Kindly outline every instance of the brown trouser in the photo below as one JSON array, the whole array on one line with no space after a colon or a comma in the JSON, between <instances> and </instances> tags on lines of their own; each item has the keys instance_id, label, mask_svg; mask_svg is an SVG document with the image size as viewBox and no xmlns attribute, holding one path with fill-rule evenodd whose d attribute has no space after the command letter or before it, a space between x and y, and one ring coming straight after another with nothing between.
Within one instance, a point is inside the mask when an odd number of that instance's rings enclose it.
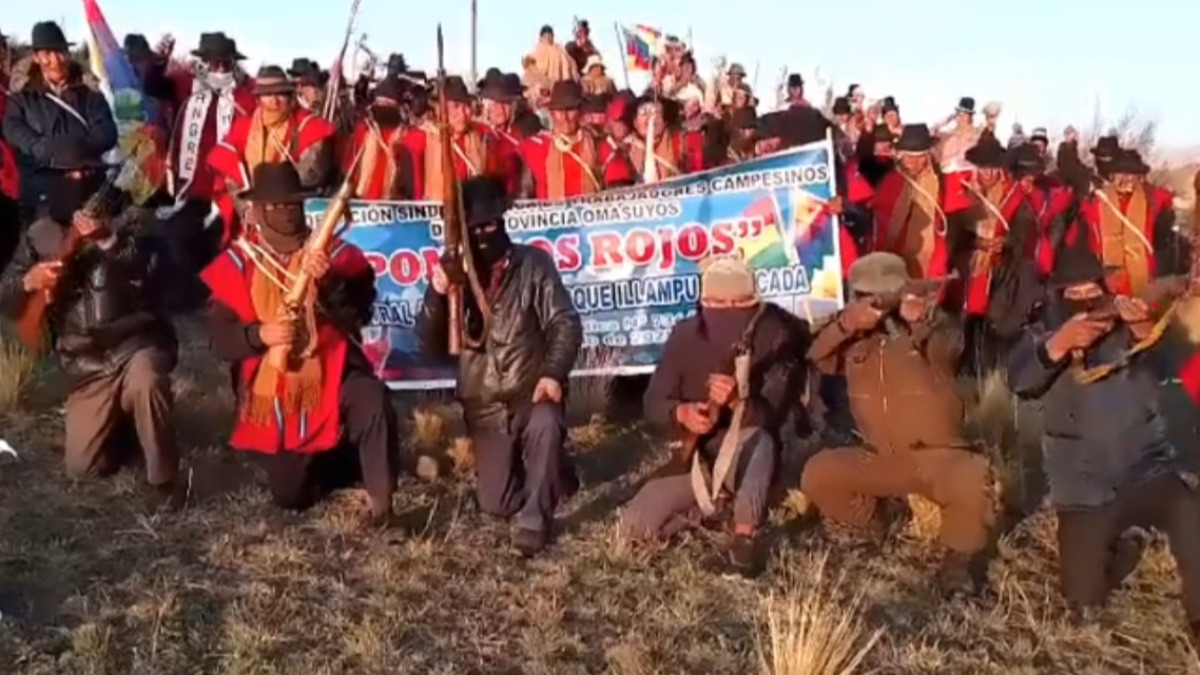
<instances>
[{"instance_id":1,"label":"brown trouser","mask_svg":"<svg viewBox=\"0 0 1200 675\"><path fill-rule=\"evenodd\" d=\"M942 507L940 540L950 550L968 554L978 552L986 546L989 531L994 519L994 506L989 481L989 466L986 457L963 449L943 448L926 448L901 452L874 452L861 446L821 451L810 459L803 469L802 490L827 518L864 530L875 526L877 499L904 497L914 493Z\"/></svg>"},{"instance_id":2,"label":"brown trouser","mask_svg":"<svg viewBox=\"0 0 1200 675\"><path fill-rule=\"evenodd\" d=\"M1057 509L1061 589L1069 603L1080 606L1103 605L1111 590L1123 580L1112 571L1113 547L1122 532L1131 527L1154 527L1166 535L1181 581L1183 605L1189 622L1200 621L1200 499L1173 473L1120 489L1115 499L1101 506Z\"/></svg>"},{"instance_id":3,"label":"brown trouser","mask_svg":"<svg viewBox=\"0 0 1200 675\"><path fill-rule=\"evenodd\" d=\"M170 419L173 403L170 375L171 358L159 348L147 347L137 351L120 367L110 374L88 380L69 392L65 407L65 467L69 476L79 478L97 475L116 468L119 456L131 448L114 446L134 442L118 432L127 425L133 428L145 460L148 483L157 487L175 480L178 468L178 455Z\"/></svg>"}]
</instances>

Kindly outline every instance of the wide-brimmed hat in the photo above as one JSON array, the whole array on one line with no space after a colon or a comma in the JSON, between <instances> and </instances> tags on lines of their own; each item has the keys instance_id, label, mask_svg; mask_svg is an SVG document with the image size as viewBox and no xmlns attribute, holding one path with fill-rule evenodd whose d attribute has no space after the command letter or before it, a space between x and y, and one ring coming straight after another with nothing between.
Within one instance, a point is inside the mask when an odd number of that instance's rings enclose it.
<instances>
[{"instance_id":1,"label":"wide-brimmed hat","mask_svg":"<svg viewBox=\"0 0 1200 675\"><path fill-rule=\"evenodd\" d=\"M386 73L393 76L405 73L408 69L407 63L405 57L400 53L393 53L389 55L386 67Z\"/></svg>"},{"instance_id":2,"label":"wide-brimmed hat","mask_svg":"<svg viewBox=\"0 0 1200 675\"><path fill-rule=\"evenodd\" d=\"M505 183L500 179L490 176L475 176L463 181L460 188L461 192L465 224L470 227L493 222L503 217L510 204Z\"/></svg>"},{"instance_id":3,"label":"wide-brimmed hat","mask_svg":"<svg viewBox=\"0 0 1200 675\"><path fill-rule=\"evenodd\" d=\"M404 96L405 90L405 85L396 77L389 76L380 81L374 88L371 93L371 97L377 99L381 98L400 102Z\"/></svg>"},{"instance_id":4,"label":"wide-brimmed hat","mask_svg":"<svg viewBox=\"0 0 1200 675\"><path fill-rule=\"evenodd\" d=\"M802 75L797 73L793 73L788 76L786 87L791 88L804 87L804 81Z\"/></svg>"},{"instance_id":5,"label":"wide-brimmed hat","mask_svg":"<svg viewBox=\"0 0 1200 675\"><path fill-rule=\"evenodd\" d=\"M1063 248L1055 257L1055 262L1047 283L1048 289L1058 291L1073 286L1090 283L1099 283L1103 284L1106 274L1105 268L1101 261L1086 243L1081 244L1077 243Z\"/></svg>"},{"instance_id":6,"label":"wide-brimmed hat","mask_svg":"<svg viewBox=\"0 0 1200 675\"><path fill-rule=\"evenodd\" d=\"M728 70L728 75L735 75L746 76L746 72L744 68L741 64L737 63L733 63Z\"/></svg>"},{"instance_id":7,"label":"wide-brimmed hat","mask_svg":"<svg viewBox=\"0 0 1200 675\"><path fill-rule=\"evenodd\" d=\"M876 143L894 143L896 139L895 135L887 125L881 122L876 124L872 130L872 140Z\"/></svg>"},{"instance_id":8,"label":"wide-brimmed hat","mask_svg":"<svg viewBox=\"0 0 1200 675\"><path fill-rule=\"evenodd\" d=\"M852 292L867 295L879 295L899 292L910 280L904 259L896 254L888 252L874 252L857 259L851 266L848 272L848 282Z\"/></svg>"},{"instance_id":9,"label":"wide-brimmed hat","mask_svg":"<svg viewBox=\"0 0 1200 675\"><path fill-rule=\"evenodd\" d=\"M899 112L899 108L894 96L885 96L881 105L881 111L885 114L889 112Z\"/></svg>"},{"instance_id":10,"label":"wide-brimmed hat","mask_svg":"<svg viewBox=\"0 0 1200 675\"><path fill-rule=\"evenodd\" d=\"M552 85L547 108L551 110L569 110L581 108L583 100L583 92L579 83L573 80L559 80Z\"/></svg>"},{"instance_id":11,"label":"wide-brimmed hat","mask_svg":"<svg viewBox=\"0 0 1200 675\"><path fill-rule=\"evenodd\" d=\"M586 95L580 108L582 114L605 114L611 97L605 95Z\"/></svg>"},{"instance_id":12,"label":"wide-brimmed hat","mask_svg":"<svg viewBox=\"0 0 1200 675\"><path fill-rule=\"evenodd\" d=\"M51 51L68 51L74 44L67 41L61 27L56 22L49 21L38 23L34 25L31 36L30 49L34 51L46 50Z\"/></svg>"},{"instance_id":13,"label":"wide-brimmed hat","mask_svg":"<svg viewBox=\"0 0 1200 675\"><path fill-rule=\"evenodd\" d=\"M955 110L958 113L974 115L976 111L976 102L974 98L970 97L961 97Z\"/></svg>"},{"instance_id":14,"label":"wide-brimmed hat","mask_svg":"<svg viewBox=\"0 0 1200 675\"><path fill-rule=\"evenodd\" d=\"M1098 158L1107 157L1115 157L1121 150L1120 142L1116 135L1106 135L1098 138L1096 145L1090 149L1090 153Z\"/></svg>"},{"instance_id":15,"label":"wide-brimmed hat","mask_svg":"<svg viewBox=\"0 0 1200 675\"><path fill-rule=\"evenodd\" d=\"M978 168L987 169L995 169L1004 168L1006 164L1006 150L992 134L983 134L974 146L967 150L964 156L966 161Z\"/></svg>"},{"instance_id":16,"label":"wide-brimmed hat","mask_svg":"<svg viewBox=\"0 0 1200 675\"><path fill-rule=\"evenodd\" d=\"M286 72L280 66L268 65L259 69L254 81L253 96L261 96L284 95L294 93L295 85L293 81L289 79Z\"/></svg>"},{"instance_id":17,"label":"wide-brimmed hat","mask_svg":"<svg viewBox=\"0 0 1200 675\"><path fill-rule=\"evenodd\" d=\"M298 203L317 195L318 193L305 187L295 166L290 162L274 162L257 164L252 174L251 187L241 193L242 198L259 203Z\"/></svg>"},{"instance_id":18,"label":"wide-brimmed hat","mask_svg":"<svg viewBox=\"0 0 1200 675\"><path fill-rule=\"evenodd\" d=\"M1010 159L1009 169L1015 178L1019 178L1030 175L1042 175L1046 169L1046 162L1036 146L1031 143L1025 143L1017 146L1010 150Z\"/></svg>"},{"instance_id":19,"label":"wide-brimmed hat","mask_svg":"<svg viewBox=\"0 0 1200 675\"><path fill-rule=\"evenodd\" d=\"M583 70L585 74L589 72L591 68L596 67L605 68L602 57L598 54L592 54L587 57Z\"/></svg>"},{"instance_id":20,"label":"wide-brimmed hat","mask_svg":"<svg viewBox=\"0 0 1200 675\"><path fill-rule=\"evenodd\" d=\"M520 77L514 74L507 75L497 71L494 76L485 77L480 88L479 94L482 99L503 102L512 102L521 98L523 94L523 88L520 82Z\"/></svg>"},{"instance_id":21,"label":"wide-brimmed hat","mask_svg":"<svg viewBox=\"0 0 1200 675\"><path fill-rule=\"evenodd\" d=\"M901 133L895 142L895 150L900 153L910 153L915 154L927 152L933 148L934 140L927 125L923 124L907 124L902 127Z\"/></svg>"},{"instance_id":22,"label":"wide-brimmed hat","mask_svg":"<svg viewBox=\"0 0 1200 675\"><path fill-rule=\"evenodd\" d=\"M851 114L852 110L848 97L836 97L832 106L832 113L835 115L847 115Z\"/></svg>"},{"instance_id":23,"label":"wide-brimmed hat","mask_svg":"<svg viewBox=\"0 0 1200 675\"><path fill-rule=\"evenodd\" d=\"M323 79L323 75L322 70L316 62L308 58L296 58L286 73L297 81L304 81L315 84L320 84Z\"/></svg>"},{"instance_id":24,"label":"wide-brimmed hat","mask_svg":"<svg viewBox=\"0 0 1200 675\"><path fill-rule=\"evenodd\" d=\"M213 33L202 33L197 49L192 51L192 55L206 61L228 60L233 61L242 60L247 58L237 50L236 41L228 37L222 31Z\"/></svg>"},{"instance_id":25,"label":"wide-brimmed hat","mask_svg":"<svg viewBox=\"0 0 1200 675\"><path fill-rule=\"evenodd\" d=\"M444 83L445 91L436 91L434 95L440 98L444 96L446 101L449 102L468 104L472 102L473 98L463 78L459 76L446 76Z\"/></svg>"},{"instance_id":26,"label":"wide-brimmed hat","mask_svg":"<svg viewBox=\"0 0 1200 675\"><path fill-rule=\"evenodd\" d=\"M1127 149L1119 152L1114 156L1108 167L1109 173L1118 174L1144 175L1150 172L1150 167L1145 163L1139 151L1135 149Z\"/></svg>"}]
</instances>

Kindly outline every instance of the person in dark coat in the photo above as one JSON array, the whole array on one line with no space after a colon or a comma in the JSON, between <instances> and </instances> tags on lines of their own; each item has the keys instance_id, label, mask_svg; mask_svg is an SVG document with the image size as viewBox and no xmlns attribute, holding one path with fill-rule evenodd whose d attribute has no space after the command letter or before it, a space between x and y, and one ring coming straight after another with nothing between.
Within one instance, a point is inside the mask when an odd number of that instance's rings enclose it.
<instances>
[{"instance_id":1,"label":"person in dark coat","mask_svg":"<svg viewBox=\"0 0 1200 675\"><path fill-rule=\"evenodd\" d=\"M1085 245L1065 249L1050 280L1040 315L1008 355L1008 385L1018 397L1039 400L1043 409L1043 456L1050 489L1050 499L1057 513L1061 590L1076 617L1088 621L1139 562L1142 546L1122 533L1132 527L1155 527L1166 533L1182 584L1183 605L1194 640L1200 630L1200 498L1196 495L1197 477L1188 469L1168 434L1158 390L1162 378L1175 376L1195 349L1170 333L1156 342L1151 337L1156 324L1146 304L1135 297L1111 296L1105 281L1105 269ZM1079 377L1088 369L1114 363L1126 363L1094 382ZM1148 338L1152 346L1126 359L1129 347ZM1099 313L1097 305L1115 304L1116 315Z\"/></svg>"},{"instance_id":2,"label":"person in dark coat","mask_svg":"<svg viewBox=\"0 0 1200 675\"><path fill-rule=\"evenodd\" d=\"M515 517L514 547L525 556L536 555L548 544L555 508L578 489L578 481L564 447L567 432L564 403L568 379L582 344L582 323L551 256L540 248L512 243L505 229L504 214L509 205L503 180L476 176L460 184L468 246L487 296L481 304L471 293L464 293L463 348L458 360L457 392L475 448L476 496L482 510L497 517ZM422 351L429 358L448 357L448 273L439 265L427 290L417 328Z\"/></svg>"},{"instance_id":3,"label":"person in dark coat","mask_svg":"<svg viewBox=\"0 0 1200 675\"><path fill-rule=\"evenodd\" d=\"M767 515L768 499L782 448L781 427L799 406L806 368L803 356L809 343L808 324L758 296L753 271L742 260L715 257L702 264L699 313L674 325L644 398L645 418L663 430L679 434L682 443L691 443L689 459L679 455L647 482L621 513L621 529L627 536L638 539L666 538L702 517L716 517L722 491L732 496L732 534L728 543L728 560L731 570L750 577L762 570L759 531ZM739 376L747 387L740 393Z\"/></svg>"},{"instance_id":4,"label":"person in dark coat","mask_svg":"<svg viewBox=\"0 0 1200 675\"><path fill-rule=\"evenodd\" d=\"M33 28L31 44L35 62L29 80L21 91L11 95L4 118L3 137L17 152L26 156L44 181L50 216L61 225L69 225L74 214L105 180L103 155L117 144L117 129L111 109L102 94L87 87L80 78L71 76L70 46L59 26L52 22L41 22Z\"/></svg>"},{"instance_id":5,"label":"person in dark coat","mask_svg":"<svg viewBox=\"0 0 1200 675\"><path fill-rule=\"evenodd\" d=\"M85 242L75 255L64 261L56 261L65 236L63 228L46 218L32 224L0 290L0 311L10 317L19 316L34 293L55 293L44 318L56 356L70 386L64 406L65 437L63 458L67 475L77 479L113 473L128 459L123 452L140 446L152 499L160 506L179 508L186 497L187 480L179 480L179 459L171 417L173 409L171 374L178 358L175 332L155 290L161 287L165 272L158 243L118 217L127 198L107 184L74 217L74 226Z\"/></svg>"}]
</instances>

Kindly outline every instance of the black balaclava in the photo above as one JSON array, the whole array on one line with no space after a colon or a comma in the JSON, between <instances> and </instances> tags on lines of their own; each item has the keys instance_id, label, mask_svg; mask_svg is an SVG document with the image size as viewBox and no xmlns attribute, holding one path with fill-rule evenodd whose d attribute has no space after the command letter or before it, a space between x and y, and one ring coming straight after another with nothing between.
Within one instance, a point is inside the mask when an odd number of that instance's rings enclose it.
<instances>
[{"instance_id":1,"label":"black balaclava","mask_svg":"<svg viewBox=\"0 0 1200 675\"><path fill-rule=\"evenodd\" d=\"M487 271L500 262L512 247L512 242L505 228L503 217L494 221L495 228L488 232L491 222L470 226L468 230L468 237L472 256L481 271Z\"/></svg>"},{"instance_id":2,"label":"black balaclava","mask_svg":"<svg viewBox=\"0 0 1200 675\"><path fill-rule=\"evenodd\" d=\"M302 203L290 203L288 204L273 204L271 209L261 208L261 232L267 243L280 254L289 254L299 249L307 239L308 229Z\"/></svg>"},{"instance_id":3,"label":"black balaclava","mask_svg":"<svg viewBox=\"0 0 1200 675\"><path fill-rule=\"evenodd\" d=\"M698 314L700 318L699 328L702 335L715 349L729 351L740 340L750 322L758 311L758 306L744 307L730 307L712 308L698 305Z\"/></svg>"},{"instance_id":4,"label":"black balaclava","mask_svg":"<svg viewBox=\"0 0 1200 675\"><path fill-rule=\"evenodd\" d=\"M1055 261L1054 270L1050 278L1046 310L1046 322L1048 328L1057 328L1076 314L1090 310L1104 301L1108 292L1105 286L1103 266L1092 251L1088 248L1086 243L1078 243L1064 249ZM1064 289L1089 282L1098 283L1105 294L1085 301L1069 299L1064 296Z\"/></svg>"},{"instance_id":5,"label":"black balaclava","mask_svg":"<svg viewBox=\"0 0 1200 675\"><path fill-rule=\"evenodd\" d=\"M104 181L103 175L96 173L89 173L78 179L68 177L64 174L54 173L47 176L46 189L46 197L49 216L56 222L65 227L71 224L75 212L84 206L88 199L94 194Z\"/></svg>"},{"instance_id":6,"label":"black balaclava","mask_svg":"<svg viewBox=\"0 0 1200 675\"><path fill-rule=\"evenodd\" d=\"M403 121L403 113L399 107L392 105L373 105L370 110L373 121L384 129L390 129L399 126Z\"/></svg>"}]
</instances>

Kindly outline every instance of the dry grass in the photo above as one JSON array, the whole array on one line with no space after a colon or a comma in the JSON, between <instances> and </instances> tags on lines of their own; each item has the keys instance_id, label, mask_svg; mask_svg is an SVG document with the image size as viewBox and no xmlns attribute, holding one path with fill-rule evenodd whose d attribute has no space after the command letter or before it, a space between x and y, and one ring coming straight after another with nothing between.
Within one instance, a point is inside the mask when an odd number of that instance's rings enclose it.
<instances>
[{"instance_id":1,"label":"dry grass","mask_svg":"<svg viewBox=\"0 0 1200 675\"><path fill-rule=\"evenodd\" d=\"M880 628L872 632L865 626L861 611L864 595L861 589L847 598L843 597L847 584L846 573L834 576L828 569L828 552L813 558L793 562L785 567L800 577L791 581L782 591L773 591L764 598L762 612L766 630L757 643L762 675L850 675L856 671L884 632Z\"/></svg>"},{"instance_id":2,"label":"dry grass","mask_svg":"<svg viewBox=\"0 0 1200 675\"><path fill-rule=\"evenodd\" d=\"M268 503L254 468L222 449L230 410L227 374L207 357L194 324L185 321L186 355L178 380L178 427L197 480L190 508L175 518L148 513L139 498L140 477L134 470L84 485L65 481L60 466L61 420L53 381L39 379L31 392L47 402L0 417L4 436L23 449L21 461L0 463L0 672L24 675L245 673L249 674L515 673L744 674L760 670L762 656L777 658L773 640L786 643L789 603L839 609L833 621L859 626L863 637L848 654L882 631L857 671L906 674L1187 673L1195 660L1177 631L1181 618L1173 566L1159 545L1114 601L1108 625L1085 629L1070 627L1055 586L1054 520L1041 511L1005 530L990 568L990 592L977 600L942 603L929 584L938 559L935 548L900 537L887 542L880 555L827 545L800 523L807 506L798 494L772 516L773 557L767 573L755 582L731 581L717 574L722 538L698 531L664 548L630 545L614 528L616 508L666 454L637 423L612 415L570 429L585 489L563 508L557 543L543 558L526 562L508 552L508 528L476 511L469 482L449 474L432 483L405 479L395 502L401 525L385 534L355 531L351 495L339 495L305 514L282 513ZM405 423L405 439L457 447L457 418L451 413L437 435L437 422ZM412 420L412 409L445 404L429 394L400 396L401 419Z\"/></svg>"},{"instance_id":3,"label":"dry grass","mask_svg":"<svg viewBox=\"0 0 1200 675\"><path fill-rule=\"evenodd\" d=\"M37 359L16 340L0 329L0 410L14 409L20 406L22 398L35 378L37 369Z\"/></svg>"}]
</instances>

